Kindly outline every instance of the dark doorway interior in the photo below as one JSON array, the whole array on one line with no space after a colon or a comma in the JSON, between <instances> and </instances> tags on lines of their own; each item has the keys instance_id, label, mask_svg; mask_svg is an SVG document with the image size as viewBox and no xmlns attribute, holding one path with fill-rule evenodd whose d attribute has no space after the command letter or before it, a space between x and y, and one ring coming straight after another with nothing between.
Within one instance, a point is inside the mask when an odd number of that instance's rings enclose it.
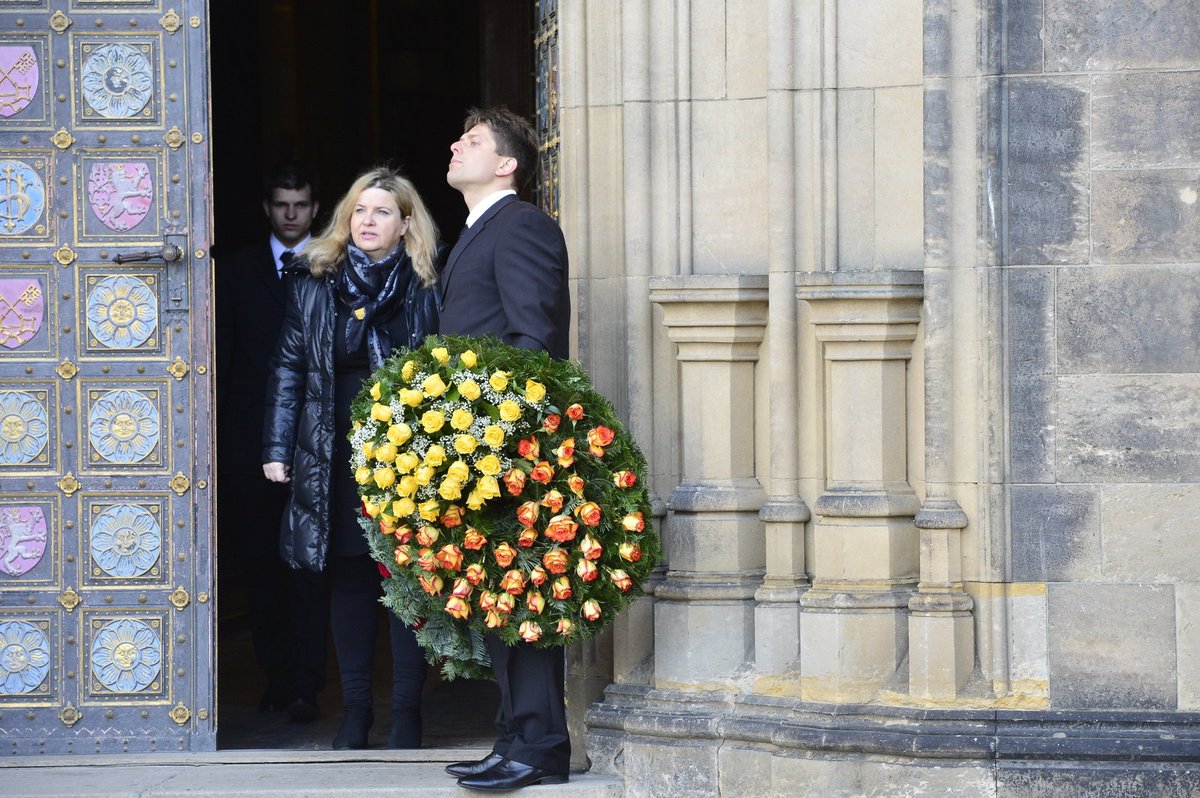
<instances>
[{"instance_id":1,"label":"dark doorway interior","mask_svg":"<svg viewBox=\"0 0 1200 798\"><path fill-rule=\"evenodd\" d=\"M466 108L499 103L531 116L534 99L532 24L534 0L273 0L259 3L213 0L210 4L214 229L213 255L219 266L222 255L265 238L269 231L260 205L261 176L282 159L307 162L319 175L321 210L315 232L356 174L377 163L399 165L421 191L448 243L452 243L467 213L459 194L444 183L449 144L458 137ZM330 653L329 686L320 697L322 719L310 724L290 724L283 713L258 713L258 702L266 681L255 663L246 614L245 575L254 565L237 561L237 509L220 505L218 481L218 738L221 748L328 748L340 715L336 665ZM490 740L496 693L490 683L440 684L432 670L424 701L425 746L483 745ZM377 727L371 736L375 748L387 737L388 653L384 632L376 665Z\"/></svg>"}]
</instances>

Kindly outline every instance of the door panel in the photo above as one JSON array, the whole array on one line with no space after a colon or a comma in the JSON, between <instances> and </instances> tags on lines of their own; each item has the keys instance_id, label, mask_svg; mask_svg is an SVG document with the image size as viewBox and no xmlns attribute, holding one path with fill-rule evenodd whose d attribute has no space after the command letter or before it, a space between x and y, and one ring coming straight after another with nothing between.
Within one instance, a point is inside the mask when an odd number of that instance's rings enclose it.
<instances>
[{"instance_id":1,"label":"door panel","mask_svg":"<svg viewBox=\"0 0 1200 798\"><path fill-rule=\"evenodd\" d=\"M3 753L86 753L159 750L211 750L215 745L212 573L210 302L206 5L192 0L0 0L0 416L0 737Z\"/></svg>"}]
</instances>

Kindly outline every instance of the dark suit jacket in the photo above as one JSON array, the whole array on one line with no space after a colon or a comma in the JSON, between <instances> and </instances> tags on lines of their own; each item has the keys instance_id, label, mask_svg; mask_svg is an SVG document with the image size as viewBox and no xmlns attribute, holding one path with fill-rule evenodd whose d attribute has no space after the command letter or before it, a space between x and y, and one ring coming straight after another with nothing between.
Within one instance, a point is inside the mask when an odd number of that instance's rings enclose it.
<instances>
[{"instance_id":1,"label":"dark suit jacket","mask_svg":"<svg viewBox=\"0 0 1200 798\"><path fill-rule=\"evenodd\" d=\"M537 207L509 195L495 204L461 236L449 256L440 281L442 293L440 331L442 335L495 335L505 342L524 348L546 350L556 358L565 359L569 353L570 295L568 281L568 260L564 236L555 222Z\"/></svg>"}]
</instances>

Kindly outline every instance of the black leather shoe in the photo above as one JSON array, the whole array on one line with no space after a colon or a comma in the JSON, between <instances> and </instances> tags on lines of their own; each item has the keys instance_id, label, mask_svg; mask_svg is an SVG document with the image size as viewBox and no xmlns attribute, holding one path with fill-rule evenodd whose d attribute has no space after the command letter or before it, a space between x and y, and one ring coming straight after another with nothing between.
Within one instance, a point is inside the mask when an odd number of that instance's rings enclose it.
<instances>
[{"instance_id":1,"label":"black leather shoe","mask_svg":"<svg viewBox=\"0 0 1200 798\"><path fill-rule=\"evenodd\" d=\"M460 778L457 783L462 787L482 791L506 791L519 789L533 784L560 784L568 782L568 775L558 773L506 759L479 775Z\"/></svg>"},{"instance_id":2,"label":"black leather shoe","mask_svg":"<svg viewBox=\"0 0 1200 798\"><path fill-rule=\"evenodd\" d=\"M319 715L319 710L315 698L311 696L300 696L287 705L286 709L292 722L305 723L315 720Z\"/></svg>"},{"instance_id":3,"label":"black leather shoe","mask_svg":"<svg viewBox=\"0 0 1200 798\"><path fill-rule=\"evenodd\" d=\"M338 750L351 750L366 749L368 745L368 732L374 720L374 713L370 707L353 705L345 708L343 721L340 729L333 741L333 749Z\"/></svg>"},{"instance_id":4,"label":"black leather shoe","mask_svg":"<svg viewBox=\"0 0 1200 798\"><path fill-rule=\"evenodd\" d=\"M484 772L504 761L504 757L492 751L487 757L480 760L453 763L445 767L445 771L453 776L460 777L474 776Z\"/></svg>"},{"instance_id":5,"label":"black leather shoe","mask_svg":"<svg viewBox=\"0 0 1200 798\"><path fill-rule=\"evenodd\" d=\"M415 749L421 747L422 727L422 719L419 711L394 711L392 715L392 720L388 738L388 749Z\"/></svg>"}]
</instances>

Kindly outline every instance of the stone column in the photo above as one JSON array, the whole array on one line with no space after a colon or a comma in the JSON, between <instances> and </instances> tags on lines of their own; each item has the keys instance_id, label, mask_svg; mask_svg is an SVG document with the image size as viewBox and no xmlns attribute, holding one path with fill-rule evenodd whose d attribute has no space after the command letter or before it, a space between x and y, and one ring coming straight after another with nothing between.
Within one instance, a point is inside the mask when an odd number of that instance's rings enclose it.
<instances>
[{"instance_id":1,"label":"stone column","mask_svg":"<svg viewBox=\"0 0 1200 798\"><path fill-rule=\"evenodd\" d=\"M661 307L669 337L676 344L680 373L682 460L682 481L668 499L671 558L665 581L655 591L655 686L689 690L722 688L752 656L754 647L754 594L764 575L765 551L760 511L765 494L755 475L755 366L767 321L767 278L762 275L681 275L650 280L650 299Z\"/></svg>"},{"instance_id":2,"label":"stone column","mask_svg":"<svg viewBox=\"0 0 1200 798\"><path fill-rule=\"evenodd\" d=\"M908 651L907 609L918 566L917 534L913 522L919 500L908 481L907 418L908 365L921 316L922 276L918 271L894 271L798 273L797 297L809 304L812 329L823 350L825 393L824 421L827 441L826 488L812 508L815 514L812 588L802 596L801 691L806 700L853 702L869 700L892 679Z\"/></svg>"}]
</instances>

